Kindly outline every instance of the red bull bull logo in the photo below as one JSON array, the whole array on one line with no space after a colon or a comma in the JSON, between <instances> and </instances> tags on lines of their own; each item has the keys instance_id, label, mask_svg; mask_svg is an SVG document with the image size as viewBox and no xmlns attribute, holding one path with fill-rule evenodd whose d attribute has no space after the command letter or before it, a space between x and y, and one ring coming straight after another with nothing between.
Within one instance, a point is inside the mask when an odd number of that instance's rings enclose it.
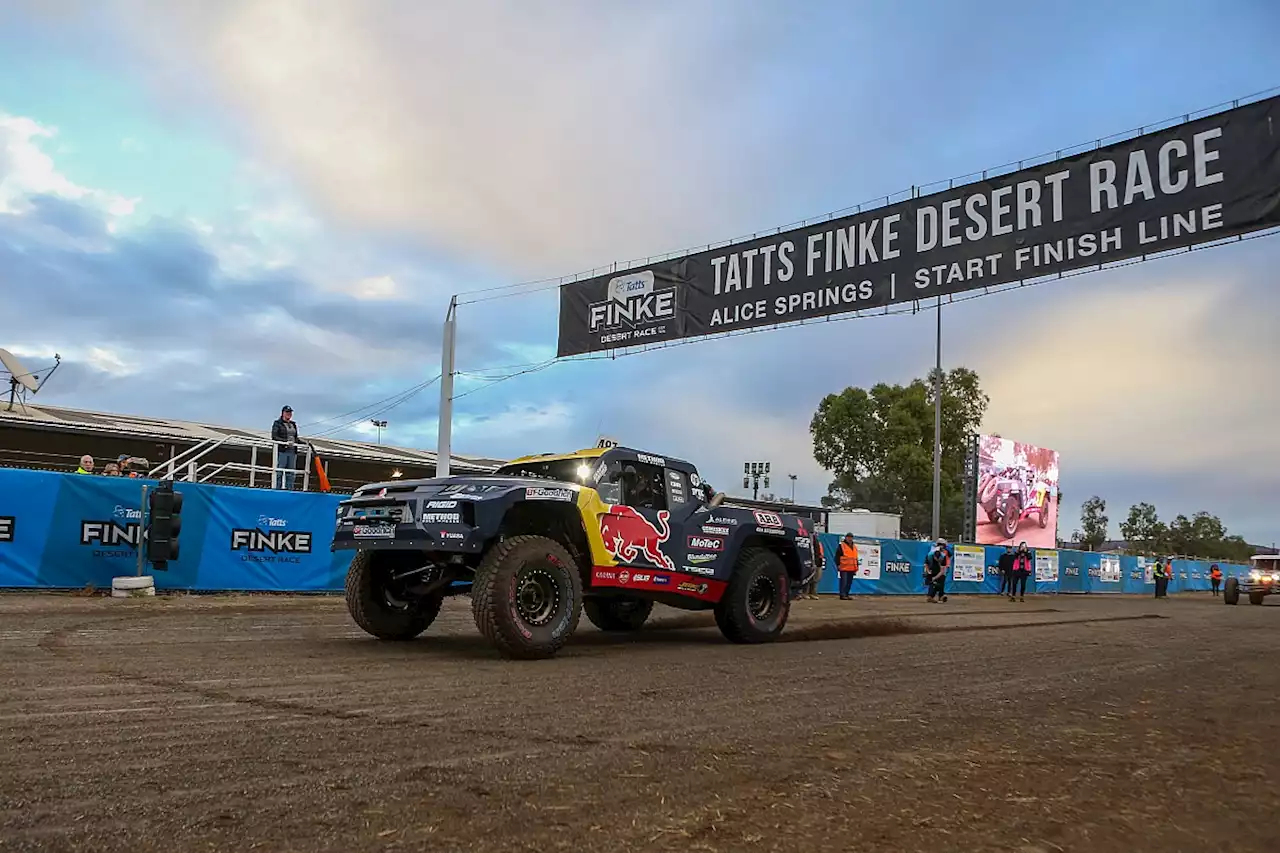
<instances>
[{"instance_id":1,"label":"red bull bull logo","mask_svg":"<svg viewBox=\"0 0 1280 853\"><path fill-rule=\"evenodd\" d=\"M660 510L657 514L657 526L629 506L611 506L609 512L601 516L600 529L605 548L618 562L630 564L643 559L657 568L674 569L674 563L659 547L670 538L669 512Z\"/></svg>"}]
</instances>

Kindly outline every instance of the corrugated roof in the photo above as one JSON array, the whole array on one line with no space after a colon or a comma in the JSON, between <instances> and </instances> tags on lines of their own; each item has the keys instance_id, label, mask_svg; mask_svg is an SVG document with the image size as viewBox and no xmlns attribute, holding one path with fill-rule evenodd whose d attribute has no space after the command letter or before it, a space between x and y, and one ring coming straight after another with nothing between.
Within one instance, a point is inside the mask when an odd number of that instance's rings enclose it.
<instances>
[{"instance_id":1,"label":"corrugated roof","mask_svg":"<svg viewBox=\"0 0 1280 853\"><path fill-rule=\"evenodd\" d=\"M50 406L33 406L28 403L24 409L16 405L12 412L0 405L0 426L10 426L158 440L194 442L225 438L224 445L252 447L271 444L269 430L253 430L188 421L89 411ZM303 439L310 441L322 457L345 458L395 465L409 464L435 466L437 453L426 450L327 438L308 439L304 434ZM451 460L453 467L492 470L504 464L504 460L454 454Z\"/></svg>"}]
</instances>

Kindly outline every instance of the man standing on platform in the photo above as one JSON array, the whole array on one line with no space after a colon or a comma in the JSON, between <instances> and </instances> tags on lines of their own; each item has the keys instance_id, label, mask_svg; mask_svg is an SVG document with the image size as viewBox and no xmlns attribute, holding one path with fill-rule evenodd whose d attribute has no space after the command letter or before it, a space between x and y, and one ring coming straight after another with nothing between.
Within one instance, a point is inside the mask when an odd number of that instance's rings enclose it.
<instances>
[{"instance_id":1,"label":"man standing on platform","mask_svg":"<svg viewBox=\"0 0 1280 853\"><path fill-rule=\"evenodd\" d=\"M276 473L274 487L292 490L294 485L295 473L297 466L297 450L298 432L297 425L292 419L292 406L285 405L282 409L280 417L272 423L271 437L277 448L277 466L280 470Z\"/></svg>"},{"instance_id":2,"label":"man standing on platform","mask_svg":"<svg viewBox=\"0 0 1280 853\"><path fill-rule=\"evenodd\" d=\"M859 566L858 562L859 558L858 550L854 542L852 532L846 534L840 545L837 555L837 568L839 575L839 596L841 600L849 600L852 581L856 576Z\"/></svg>"}]
</instances>

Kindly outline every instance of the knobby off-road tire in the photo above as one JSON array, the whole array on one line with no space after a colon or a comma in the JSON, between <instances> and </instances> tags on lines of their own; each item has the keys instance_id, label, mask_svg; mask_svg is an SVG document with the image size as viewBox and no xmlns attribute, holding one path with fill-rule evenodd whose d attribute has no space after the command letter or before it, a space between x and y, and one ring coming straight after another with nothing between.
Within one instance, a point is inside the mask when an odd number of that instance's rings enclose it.
<instances>
[{"instance_id":1,"label":"knobby off-road tire","mask_svg":"<svg viewBox=\"0 0 1280 853\"><path fill-rule=\"evenodd\" d=\"M553 657L575 631L581 614L583 598L582 583L576 563L564 547L550 538L530 535L512 537L495 546L485 555L476 571L471 594L474 620L481 633L507 658L529 660Z\"/></svg>"},{"instance_id":2,"label":"knobby off-road tire","mask_svg":"<svg viewBox=\"0 0 1280 853\"><path fill-rule=\"evenodd\" d=\"M1223 596L1223 602L1227 605L1234 605L1238 604L1239 598L1239 582L1237 578L1231 577L1226 580L1224 585Z\"/></svg>"},{"instance_id":3,"label":"knobby off-road tire","mask_svg":"<svg viewBox=\"0 0 1280 853\"><path fill-rule=\"evenodd\" d=\"M375 552L359 551L352 560L346 577L345 596L349 612L358 626L368 633L382 640L404 641L413 639L423 632L438 616L443 600L443 594L437 594L418 599L400 600L388 589L389 569L376 565Z\"/></svg>"},{"instance_id":4,"label":"knobby off-road tire","mask_svg":"<svg viewBox=\"0 0 1280 853\"><path fill-rule=\"evenodd\" d=\"M601 631L610 632L627 632L639 630L645 623L653 608L653 602L647 599L632 597L614 597L610 598L589 599L584 602L584 612L591 623Z\"/></svg>"},{"instance_id":5,"label":"knobby off-road tire","mask_svg":"<svg viewBox=\"0 0 1280 853\"><path fill-rule=\"evenodd\" d=\"M1265 598L1265 593L1258 591L1250 591L1249 596L1249 603L1252 605L1263 605Z\"/></svg>"},{"instance_id":6,"label":"knobby off-road tire","mask_svg":"<svg viewBox=\"0 0 1280 853\"><path fill-rule=\"evenodd\" d=\"M790 603L789 579L786 568L780 557L770 550L759 548L746 548L742 553L722 598L715 608L716 622L725 638L735 643L754 644L773 642L782 633L789 615Z\"/></svg>"}]
</instances>

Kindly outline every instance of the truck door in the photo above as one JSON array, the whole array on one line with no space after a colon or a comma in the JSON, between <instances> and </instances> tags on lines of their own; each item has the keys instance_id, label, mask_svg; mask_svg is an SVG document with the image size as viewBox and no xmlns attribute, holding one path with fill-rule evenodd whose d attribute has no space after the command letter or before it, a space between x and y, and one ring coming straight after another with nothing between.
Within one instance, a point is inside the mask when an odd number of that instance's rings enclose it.
<instances>
[{"instance_id":1,"label":"truck door","mask_svg":"<svg viewBox=\"0 0 1280 853\"><path fill-rule=\"evenodd\" d=\"M600 526L604 547L619 565L639 569L674 570L680 555L679 533L669 508L665 469L651 464L627 461L623 464L636 470L635 480L622 482L621 502L611 506L600 518Z\"/></svg>"}]
</instances>

